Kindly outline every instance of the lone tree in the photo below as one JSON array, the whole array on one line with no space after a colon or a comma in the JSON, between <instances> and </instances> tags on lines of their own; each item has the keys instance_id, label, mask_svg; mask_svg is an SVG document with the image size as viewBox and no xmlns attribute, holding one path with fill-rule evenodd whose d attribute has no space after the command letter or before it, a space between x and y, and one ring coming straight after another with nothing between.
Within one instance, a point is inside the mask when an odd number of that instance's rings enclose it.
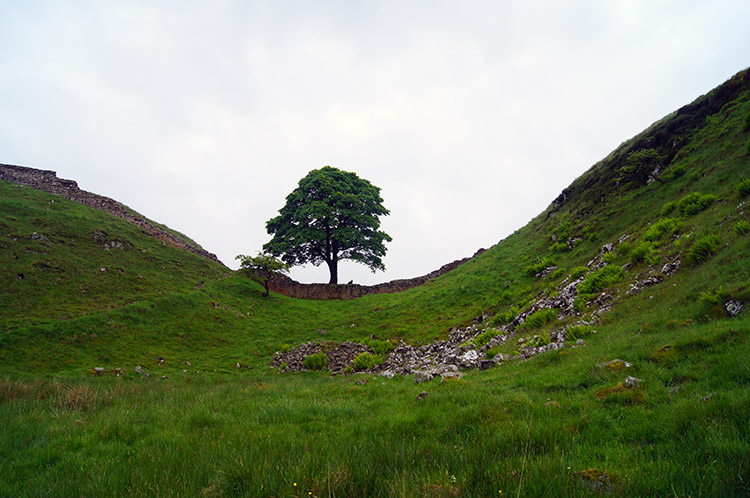
<instances>
[{"instance_id":1,"label":"lone tree","mask_svg":"<svg viewBox=\"0 0 750 498\"><path fill-rule=\"evenodd\" d=\"M379 230L380 224L379 216L389 214L388 210L383 206L379 188L350 172L346 172L330 166L326 166L320 169L311 171L286 198L286 203L277 216L266 223L267 232L274 237L262 247L274 256L280 256L282 260L292 266L308 263L318 266L325 261L330 271L330 284L338 284L338 261L349 260L367 265L373 272L386 269L381 259L386 253L384 242L393 240L388 234Z\"/></svg>"},{"instance_id":2,"label":"lone tree","mask_svg":"<svg viewBox=\"0 0 750 498\"><path fill-rule=\"evenodd\" d=\"M241 260L240 270L254 280L262 285L265 288L264 297L269 296L269 282L272 276L277 273L285 272L289 269L289 265L277 259L272 255L264 253L259 253L258 256L253 257L240 254L235 259Z\"/></svg>"}]
</instances>

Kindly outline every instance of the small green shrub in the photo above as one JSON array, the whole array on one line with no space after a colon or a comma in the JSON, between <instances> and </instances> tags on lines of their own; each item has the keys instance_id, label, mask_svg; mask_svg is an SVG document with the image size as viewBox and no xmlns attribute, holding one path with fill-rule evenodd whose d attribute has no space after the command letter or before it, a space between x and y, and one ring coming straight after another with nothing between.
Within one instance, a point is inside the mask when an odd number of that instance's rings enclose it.
<instances>
[{"instance_id":1,"label":"small green shrub","mask_svg":"<svg viewBox=\"0 0 750 498\"><path fill-rule=\"evenodd\" d=\"M662 206L661 211L661 216L666 216L666 215L671 213L677 206L677 201L670 201Z\"/></svg>"},{"instance_id":2,"label":"small green shrub","mask_svg":"<svg viewBox=\"0 0 750 498\"><path fill-rule=\"evenodd\" d=\"M555 319L557 314L556 310L552 309L543 309L537 311L533 313L527 317L524 323L524 328L535 328L544 326Z\"/></svg>"},{"instance_id":3,"label":"small green shrub","mask_svg":"<svg viewBox=\"0 0 750 498\"><path fill-rule=\"evenodd\" d=\"M384 361L382 357L378 355L375 355L370 353L364 352L356 356L354 360L354 368L361 371L364 370L368 370L381 363Z\"/></svg>"},{"instance_id":4,"label":"small green shrub","mask_svg":"<svg viewBox=\"0 0 750 498\"><path fill-rule=\"evenodd\" d=\"M513 306L508 310L504 312L498 313L494 316L490 322L492 326L500 326L505 325L511 322L517 316L519 311L519 307Z\"/></svg>"},{"instance_id":5,"label":"small green shrub","mask_svg":"<svg viewBox=\"0 0 750 498\"><path fill-rule=\"evenodd\" d=\"M570 248L567 243L563 242L556 242L552 244L551 244L549 248L550 252L561 253L570 250Z\"/></svg>"},{"instance_id":6,"label":"small green shrub","mask_svg":"<svg viewBox=\"0 0 750 498\"><path fill-rule=\"evenodd\" d=\"M477 348L481 348L488 344L492 338L497 336L501 333L497 330L490 329L479 335L472 341Z\"/></svg>"},{"instance_id":7,"label":"small green shrub","mask_svg":"<svg viewBox=\"0 0 750 498\"><path fill-rule=\"evenodd\" d=\"M572 225L571 221L567 221L557 226L553 231L552 241L556 241L566 240L569 238Z\"/></svg>"},{"instance_id":8,"label":"small green shrub","mask_svg":"<svg viewBox=\"0 0 750 498\"><path fill-rule=\"evenodd\" d=\"M684 176L687 171L686 165L681 165L675 166L670 168L666 175L664 175L667 180L673 180Z\"/></svg>"},{"instance_id":9,"label":"small green shrub","mask_svg":"<svg viewBox=\"0 0 750 498\"><path fill-rule=\"evenodd\" d=\"M492 359L498 354L502 352L502 348L499 346L497 347L488 349L485 351L485 355L488 359Z\"/></svg>"},{"instance_id":10,"label":"small green shrub","mask_svg":"<svg viewBox=\"0 0 750 498\"><path fill-rule=\"evenodd\" d=\"M593 230L593 226L589 224L588 224L583 228L582 233L583 231L583 236L585 240L594 242L598 240L599 238L599 234Z\"/></svg>"},{"instance_id":11,"label":"small green shrub","mask_svg":"<svg viewBox=\"0 0 750 498\"><path fill-rule=\"evenodd\" d=\"M524 268L524 274L532 277L549 267L554 266L555 262L549 258L541 258L536 262L532 264L528 265Z\"/></svg>"},{"instance_id":12,"label":"small green shrub","mask_svg":"<svg viewBox=\"0 0 750 498\"><path fill-rule=\"evenodd\" d=\"M371 339L367 339L362 342L371 348L376 355L384 356L388 353L393 350L393 345L390 341L384 340Z\"/></svg>"},{"instance_id":13,"label":"small green shrub","mask_svg":"<svg viewBox=\"0 0 750 498\"><path fill-rule=\"evenodd\" d=\"M744 220L740 220L734 225L733 230L736 235L741 236L750 233L750 223Z\"/></svg>"},{"instance_id":14,"label":"small green shrub","mask_svg":"<svg viewBox=\"0 0 750 498\"><path fill-rule=\"evenodd\" d=\"M750 192L750 178L746 178L739 182L737 186L737 190L740 196L743 197L747 196Z\"/></svg>"},{"instance_id":15,"label":"small green shrub","mask_svg":"<svg viewBox=\"0 0 750 498\"><path fill-rule=\"evenodd\" d=\"M585 325L573 325L565 330L566 339L571 341L575 341L589 336L593 334L593 328L589 326Z\"/></svg>"},{"instance_id":16,"label":"small green shrub","mask_svg":"<svg viewBox=\"0 0 750 498\"><path fill-rule=\"evenodd\" d=\"M662 238L663 235L668 233L670 234L675 233L678 229L678 225L677 220L670 218L663 218L649 228L646 232L643 237L647 241L654 242Z\"/></svg>"},{"instance_id":17,"label":"small green shrub","mask_svg":"<svg viewBox=\"0 0 750 498\"><path fill-rule=\"evenodd\" d=\"M524 346L528 346L537 347L545 346L551 342L550 334L546 333L539 335L535 336L525 343Z\"/></svg>"},{"instance_id":18,"label":"small green shrub","mask_svg":"<svg viewBox=\"0 0 750 498\"><path fill-rule=\"evenodd\" d=\"M583 266L579 266L574 268L570 271L569 279L571 282L577 280L588 273L589 269Z\"/></svg>"},{"instance_id":19,"label":"small green shrub","mask_svg":"<svg viewBox=\"0 0 750 498\"><path fill-rule=\"evenodd\" d=\"M308 370L321 370L327 366L329 360L326 354L321 352L322 353L317 353L307 356L303 361L304 367Z\"/></svg>"},{"instance_id":20,"label":"small green shrub","mask_svg":"<svg viewBox=\"0 0 750 498\"><path fill-rule=\"evenodd\" d=\"M602 291L613 284L621 281L624 276L624 272L621 267L613 265L607 265L587 275L583 282L580 283L577 288L579 294L594 294Z\"/></svg>"},{"instance_id":21,"label":"small green shrub","mask_svg":"<svg viewBox=\"0 0 750 498\"><path fill-rule=\"evenodd\" d=\"M584 312L587 307L587 303L595 298L595 293L579 293L575 299L573 304L575 311L580 312Z\"/></svg>"},{"instance_id":22,"label":"small green shrub","mask_svg":"<svg viewBox=\"0 0 750 498\"><path fill-rule=\"evenodd\" d=\"M682 198L678 203L679 210L684 214L690 216L702 211L712 204L718 199L714 194L702 194L698 192L694 192Z\"/></svg>"},{"instance_id":23,"label":"small green shrub","mask_svg":"<svg viewBox=\"0 0 750 498\"><path fill-rule=\"evenodd\" d=\"M603 261L608 264L614 263L617 259L617 255L613 252L606 252L602 257L602 261Z\"/></svg>"},{"instance_id":24,"label":"small green shrub","mask_svg":"<svg viewBox=\"0 0 750 498\"><path fill-rule=\"evenodd\" d=\"M633 247L630 253L630 260L632 264L637 264L645 262L646 264L651 265L658 263L659 259L659 254L651 242L645 241L641 241Z\"/></svg>"},{"instance_id":25,"label":"small green shrub","mask_svg":"<svg viewBox=\"0 0 750 498\"><path fill-rule=\"evenodd\" d=\"M698 298L698 303L705 305L711 305L711 306L720 304L727 298L727 294L721 285L717 290L706 292L701 292Z\"/></svg>"},{"instance_id":26,"label":"small green shrub","mask_svg":"<svg viewBox=\"0 0 750 498\"><path fill-rule=\"evenodd\" d=\"M719 236L715 234L709 233L696 241L691 247L688 254L688 259L692 262L697 264L708 259L717 252L721 243Z\"/></svg>"},{"instance_id":27,"label":"small green shrub","mask_svg":"<svg viewBox=\"0 0 750 498\"><path fill-rule=\"evenodd\" d=\"M618 246L617 250L619 254L623 255L627 255L631 252L632 246L630 242L625 241L621 243Z\"/></svg>"}]
</instances>

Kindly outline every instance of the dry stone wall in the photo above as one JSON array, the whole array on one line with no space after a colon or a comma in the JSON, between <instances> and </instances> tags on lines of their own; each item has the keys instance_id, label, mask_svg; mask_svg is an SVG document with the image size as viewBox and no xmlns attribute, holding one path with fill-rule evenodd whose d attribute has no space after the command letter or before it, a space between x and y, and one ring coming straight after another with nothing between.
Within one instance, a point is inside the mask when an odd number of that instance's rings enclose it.
<instances>
[{"instance_id":1,"label":"dry stone wall","mask_svg":"<svg viewBox=\"0 0 750 498\"><path fill-rule=\"evenodd\" d=\"M91 207L102 210L135 224L148 234L155 237L164 242L209 259L219 262L216 255L207 251L198 245L179 238L156 226L148 220L127 209L121 204L110 198L91 193L80 189L75 181L58 178L56 172L12 165L0 164L0 180L27 186L45 192L58 195Z\"/></svg>"},{"instance_id":2,"label":"dry stone wall","mask_svg":"<svg viewBox=\"0 0 750 498\"><path fill-rule=\"evenodd\" d=\"M106 212L135 224L146 233L155 237L164 242L218 262L217 256L207 251L198 245L179 238L172 234L156 226L148 220L138 215L113 199L81 190L76 181L58 178L57 172L13 165L0 164L0 180L27 186L38 190L57 195ZM295 298L326 300L339 299L344 300L357 298L370 294L396 293L422 285L456 268L471 258L464 258L445 265L439 269L426 275L409 279L401 279L370 286L355 284L332 285L328 284L305 284L297 282L288 277L281 275L274 276L269 283L270 290ZM472 258L485 251L481 248Z\"/></svg>"},{"instance_id":3,"label":"dry stone wall","mask_svg":"<svg viewBox=\"0 0 750 498\"><path fill-rule=\"evenodd\" d=\"M445 265L439 269L426 275L409 279L401 279L375 285L368 286L350 283L341 285L325 284L305 284L297 282L283 275L274 275L269 282L269 289L284 295L297 298L325 300L339 299L343 300L352 299L371 294L380 294L401 292L421 285L453 270L470 259L464 258ZM472 258L482 253L485 249L480 249Z\"/></svg>"}]
</instances>

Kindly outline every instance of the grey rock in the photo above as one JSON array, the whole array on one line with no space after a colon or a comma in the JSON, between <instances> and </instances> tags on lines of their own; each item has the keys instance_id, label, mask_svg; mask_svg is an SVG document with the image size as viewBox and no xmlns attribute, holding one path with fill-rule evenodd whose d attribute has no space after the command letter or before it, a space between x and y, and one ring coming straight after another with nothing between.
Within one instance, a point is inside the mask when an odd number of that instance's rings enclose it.
<instances>
[{"instance_id":1,"label":"grey rock","mask_svg":"<svg viewBox=\"0 0 750 498\"><path fill-rule=\"evenodd\" d=\"M414 383L417 384L429 381L430 380L434 377L434 373L427 371L416 371L413 375Z\"/></svg>"},{"instance_id":2,"label":"grey rock","mask_svg":"<svg viewBox=\"0 0 750 498\"><path fill-rule=\"evenodd\" d=\"M102 375L104 372L105 374L105 369L102 367L94 367L94 371L96 376Z\"/></svg>"},{"instance_id":3,"label":"grey rock","mask_svg":"<svg viewBox=\"0 0 750 498\"><path fill-rule=\"evenodd\" d=\"M425 391L423 391L419 393L416 398L416 401L420 401L424 399L430 394Z\"/></svg>"},{"instance_id":4,"label":"grey rock","mask_svg":"<svg viewBox=\"0 0 750 498\"><path fill-rule=\"evenodd\" d=\"M736 300L729 300L723 304L724 308L726 312L729 317L734 317L738 315L744 311L745 307L740 301Z\"/></svg>"},{"instance_id":5,"label":"grey rock","mask_svg":"<svg viewBox=\"0 0 750 498\"><path fill-rule=\"evenodd\" d=\"M629 376L625 379L624 383L625 387L629 388L633 388L637 387L643 382L642 379L637 378L635 377Z\"/></svg>"},{"instance_id":6,"label":"grey rock","mask_svg":"<svg viewBox=\"0 0 750 498\"><path fill-rule=\"evenodd\" d=\"M488 369L496 365L496 361L490 360L484 359L486 360L480 360L477 365L478 370L483 371Z\"/></svg>"},{"instance_id":7,"label":"grey rock","mask_svg":"<svg viewBox=\"0 0 750 498\"><path fill-rule=\"evenodd\" d=\"M633 365L623 360L619 359L614 359L607 362L599 364L599 368L609 368L616 369L625 368L629 368Z\"/></svg>"}]
</instances>

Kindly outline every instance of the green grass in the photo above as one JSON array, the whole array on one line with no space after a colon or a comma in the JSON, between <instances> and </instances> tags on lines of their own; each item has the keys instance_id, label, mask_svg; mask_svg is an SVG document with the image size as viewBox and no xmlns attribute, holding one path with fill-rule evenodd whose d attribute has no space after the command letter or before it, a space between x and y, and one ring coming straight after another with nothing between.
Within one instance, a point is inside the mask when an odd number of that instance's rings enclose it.
<instances>
[{"instance_id":1,"label":"green grass","mask_svg":"<svg viewBox=\"0 0 750 498\"><path fill-rule=\"evenodd\" d=\"M715 109L699 128L683 130L669 169L682 172L648 184L618 183L611 172L653 129L629 141L575 182L564 203L552 205L526 226L461 267L421 287L394 295L373 295L351 301L296 300L273 293L266 299L259 285L214 263L158 242L122 220L57 197L0 182L0 391L0 496L602 496L584 485L587 476L606 474L614 496L746 496L750 491L750 361L750 313L728 318L722 307L725 298L750 303L750 239L733 228L747 218L737 198L737 179L750 177L742 121L750 112L750 94L744 86L735 97ZM380 361L398 339L417 345L444 338L455 327L508 324L540 298L554 298L561 287L583 276L578 295L591 298L606 290L611 310L599 316L582 304L577 315L557 319L554 310L526 318L530 331L522 331L494 352L512 352L521 334L536 334L545 342L551 330L567 325L568 347L521 361L513 359L486 371L468 371L463 378L415 384L409 376L330 375L327 371L278 374L268 366L275 353L305 342L361 341L377 353L360 361ZM657 273L662 264L677 260L688 263L666 281L630 296L629 284ZM642 243L649 243L647 264L627 265ZM598 367L616 357L633 365L620 371ZM568 248L549 260L551 234ZM553 264L560 268L542 279L530 278ZM637 388L624 388L627 375L643 380ZM711 93L699 102L715 102L723 93ZM605 243L618 248L598 259ZM661 126L684 115L674 114L654 126ZM478 344L499 332L488 328ZM581 236L572 249L562 240ZM593 271L592 260L608 263ZM93 367L106 369L95 377Z\"/></svg>"}]
</instances>

